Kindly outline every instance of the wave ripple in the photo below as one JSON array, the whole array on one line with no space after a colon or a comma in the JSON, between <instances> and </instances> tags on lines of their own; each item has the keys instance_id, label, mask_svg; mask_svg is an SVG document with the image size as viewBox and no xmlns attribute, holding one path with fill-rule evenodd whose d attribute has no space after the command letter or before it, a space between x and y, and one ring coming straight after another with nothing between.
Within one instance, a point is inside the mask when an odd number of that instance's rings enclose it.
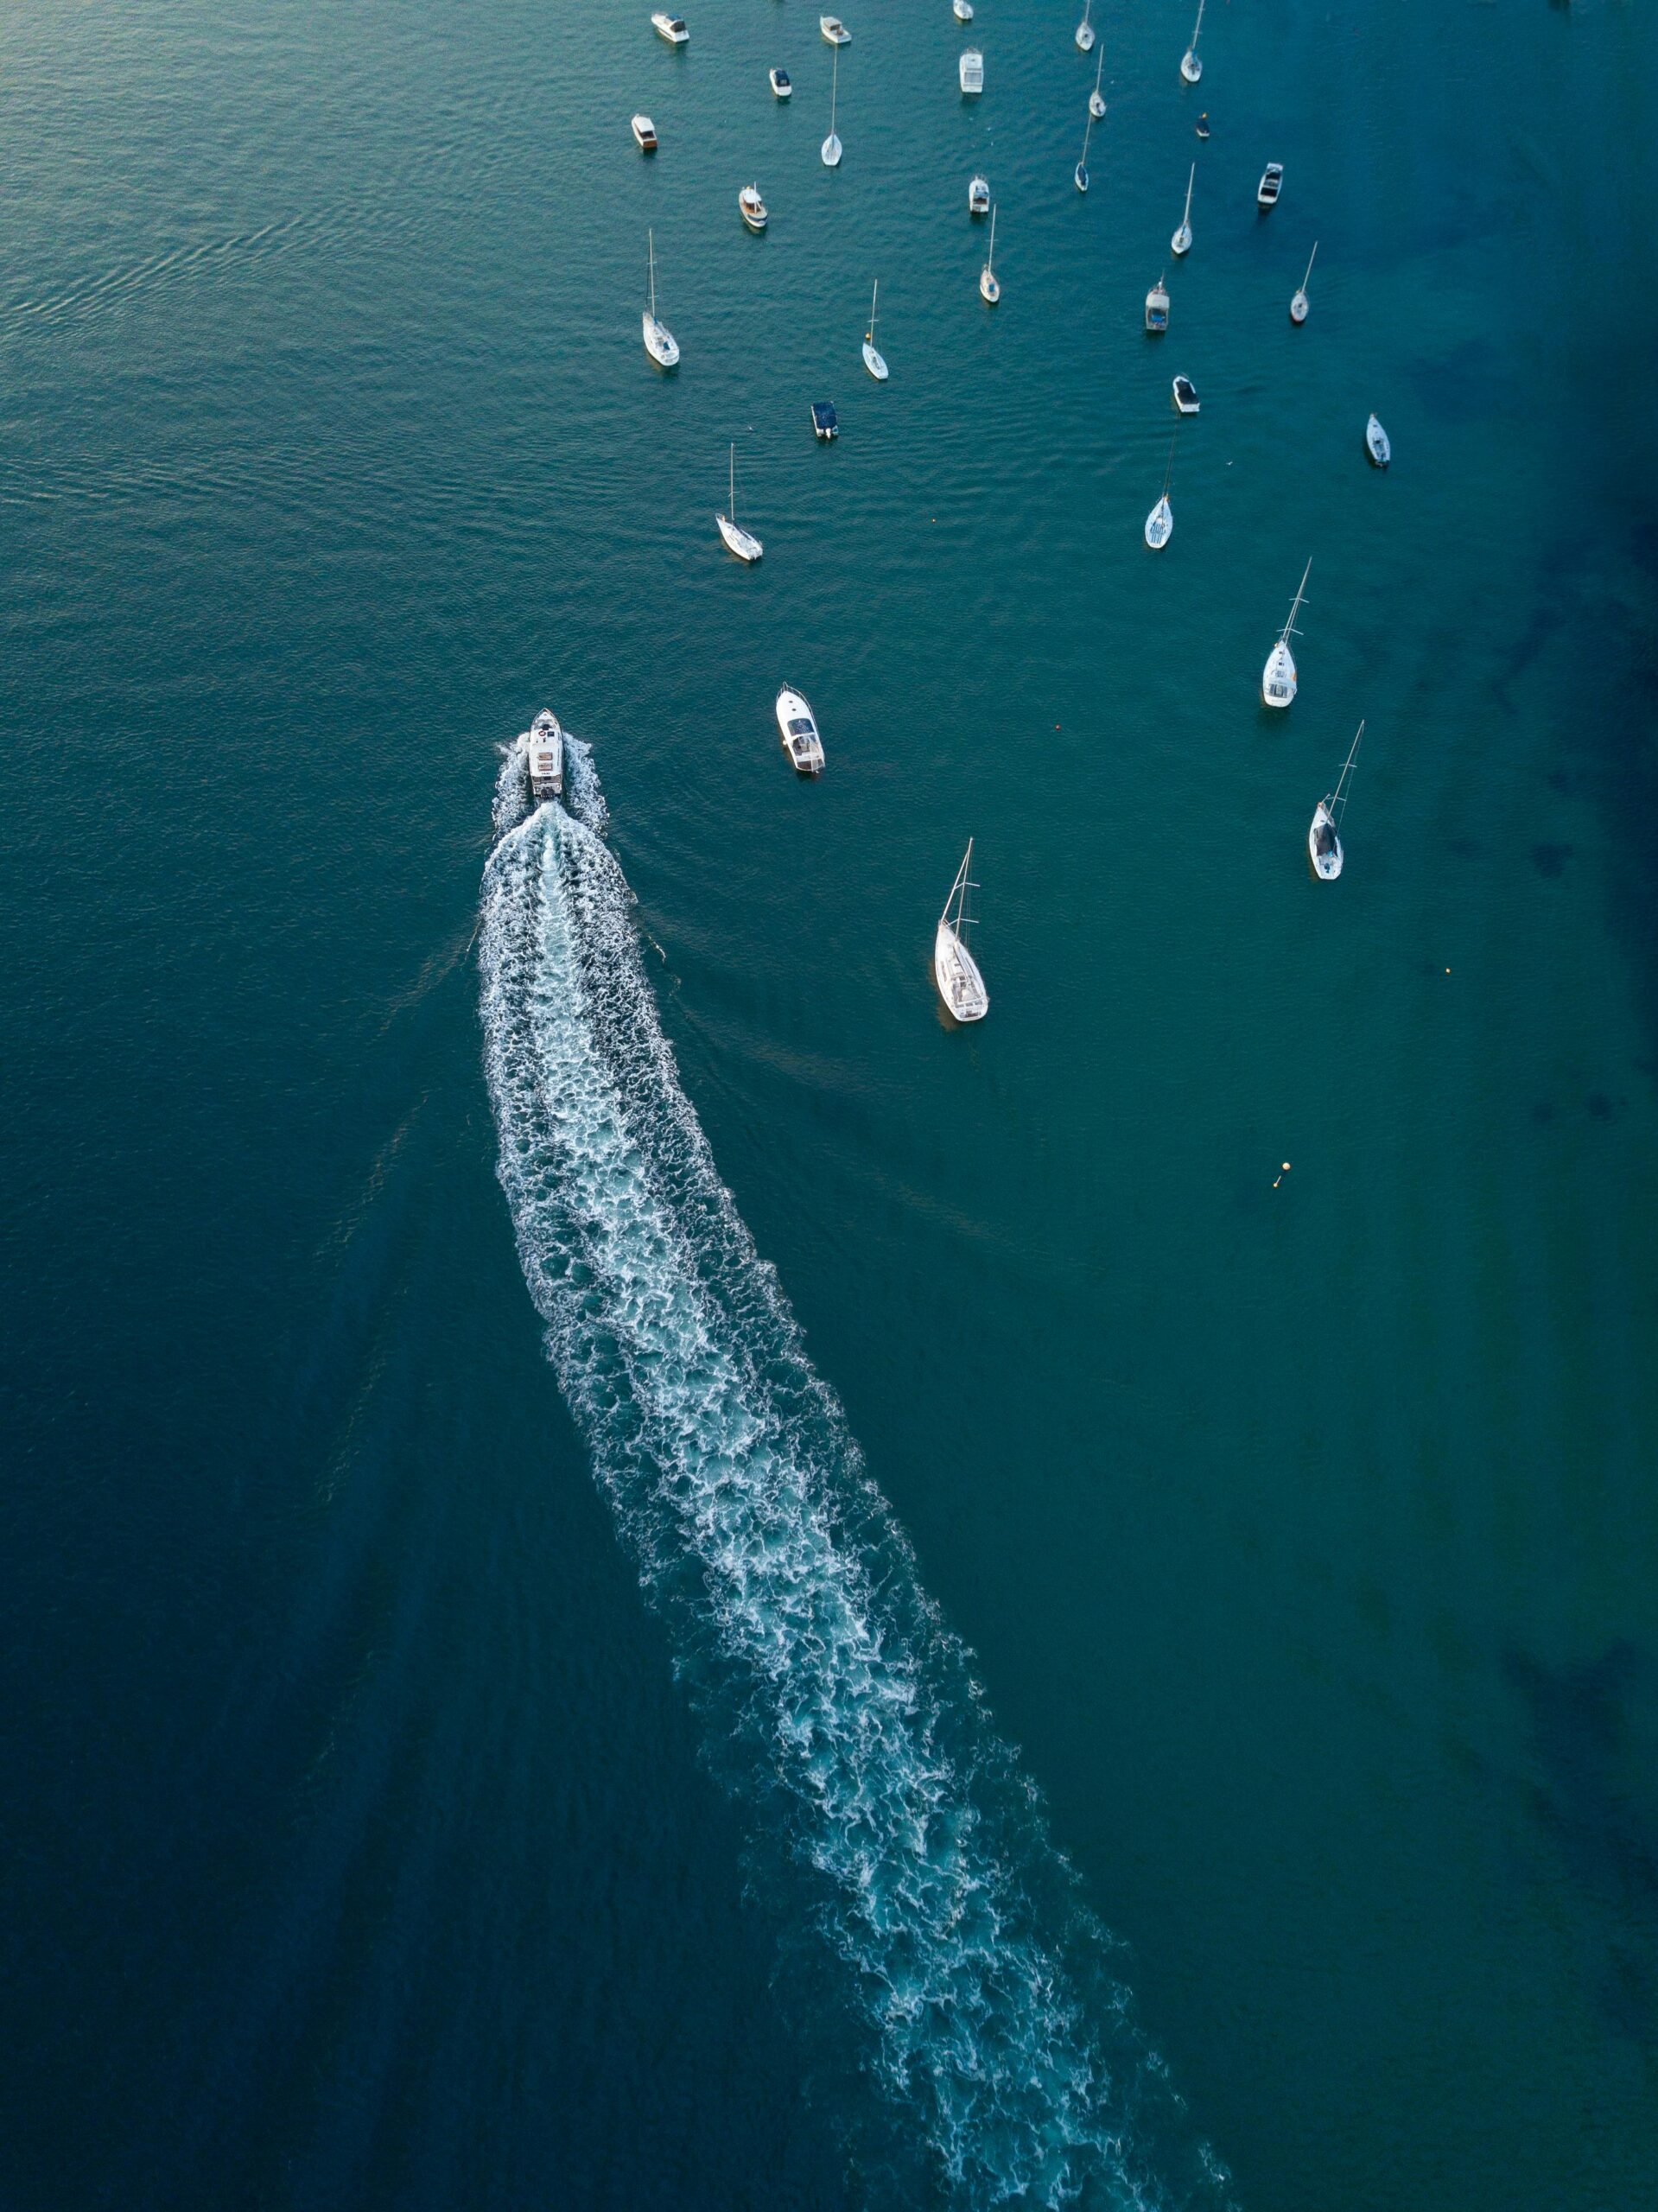
<instances>
[{"instance_id":1,"label":"wave ripple","mask_svg":"<svg viewBox=\"0 0 1658 2212\"><path fill-rule=\"evenodd\" d=\"M640 962L627 885L600 836L604 804L587 747L570 742L569 805L530 806L522 739L500 772L480 939L486 1069L499 1135L499 1174L554 1364L651 1596L666 1613L721 1777L753 1815L759 1855L808 1897L804 1923L863 2066L882 2086L888 2180L957 2204L1223 2205L1226 2177L1185 2128L1181 2108L1107 1967L1109 1941L1081 1904L1070 1869L1046 1840L1033 1792L990 1725L965 1654L921 1589L909 1545L866 1473L838 1403L811 1367L777 1280L740 1222L679 1082Z\"/></svg>"}]
</instances>

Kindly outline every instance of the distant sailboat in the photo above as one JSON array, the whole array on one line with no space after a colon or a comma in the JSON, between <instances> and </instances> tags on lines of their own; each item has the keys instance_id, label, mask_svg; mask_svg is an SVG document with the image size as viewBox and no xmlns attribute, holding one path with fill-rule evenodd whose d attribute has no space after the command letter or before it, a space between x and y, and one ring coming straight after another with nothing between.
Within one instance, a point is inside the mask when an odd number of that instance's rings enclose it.
<instances>
[{"instance_id":1,"label":"distant sailboat","mask_svg":"<svg viewBox=\"0 0 1658 2212\"><path fill-rule=\"evenodd\" d=\"M1199 0L1197 16L1191 41L1179 65L1181 76L1187 84L1195 86L1200 79L1204 65L1196 52L1203 18L1204 0Z\"/></svg>"},{"instance_id":2,"label":"distant sailboat","mask_svg":"<svg viewBox=\"0 0 1658 2212\"><path fill-rule=\"evenodd\" d=\"M1195 162L1191 172L1183 217L1171 240L1171 250L1177 257L1182 257L1190 250L1192 241L1192 235L1189 219L1193 188L1195 184Z\"/></svg>"},{"instance_id":3,"label":"distant sailboat","mask_svg":"<svg viewBox=\"0 0 1658 2212\"><path fill-rule=\"evenodd\" d=\"M889 372L884 358L877 350L873 342L876 322L876 306L878 296L878 280L876 280L872 293L872 306L868 329L862 345L862 358L867 372L877 381L887 381Z\"/></svg>"},{"instance_id":4,"label":"distant sailboat","mask_svg":"<svg viewBox=\"0 0 1658 2212\"><path fill-rule=\"evenodd\" d=\"M987 303L994 304L999 302L1001 292L1000 283L994 273L994 252L996 209L994 203L991 209L991 226L987 261L982 270L979 285L981 295Z\"/></svg>"},{"instance_id":5,"label":"distant sailboat","mask_svg":"<svg viewBox=\"0 0 1658 2212\"><path fill-rule=\"evenodd\" d=\"M838 43L834 51L832 67L832 89L830 131L822 144L821 154L823 165L832 168L840 165L842 154L842 142L835 131L835 114L838 87Z\"/></svg>"},{"instance_id":6,"label":"distant sailboat","mask_svg":"<svg viewBox=\"0 0 1658 2212\"><path fill-rule=\"evenodd\" d=\"M1088 191L1089 181L1087 165L1087 156L1093 120L1091 111L1085 122L1085 136L1082 156L1076 166L1074 173L1074 182L1078 192L1084 194Z\"/></svg>"},{"instance_id":7,"label":"distant sailboat","mask_svg":"<svg viewBox=\"0 0 1658 2212\"><path fill-rule=\"evenodd\" d=\"M1362 720L1333 794L1326 794L1317 805L1308 832L1308 854L1315 873L1320 880L1333 880L1341 874L1344 856L1338 832L1348 799L1348 787L1365 725Z\"/></svg>"},{"instance_id":8,"label":"distant sailboat","mask_svg":"<svg viewBox=\"0 0 1658 2212\"><path fill-rule=\"evenodd\" d=\"M735 518L734 487L734 442L730 449L728 499L730 512L717 515L716 521L722 539L729 551L739 560L746 564L753 564L761 558L763 548L759 540L737 524Z\"/></svg>"},{"instance_id":9,"label":"distant sailboat","mask_svg":"<svg viewBox=\"0 0 1658 2212\"><path fill-rule=\"evenodd\" d=\"M1172 518L1169 495L1175 439L1178 435L1178 426L1172 436L1165 482L1161 496L1147 517L1144 528L1145 543L1152 550L1162 550L1169 541L1172 531Z\"/></svg>"},{"instance_id":10,"label":"distant sailboat","mask_svg":"<svg viewBox=\"0 0 1658 2212\"><path fill-rule=\"evenodd\" d=\"M1294 598L1288 618L1264 665L1260 690L1263 704L1271 709L1286 709L1291 705L1298 689L1298 675L1289 640L1295 632L1295 619L1302 605L1311 563L1309 560Z\"/></svg>"},{"instance_id":11,"label":"distant sailboat","mask_svg":"<svg viewBox=\"0 0 1658 2212\"><path fill-rule=\"evenodd\" d=\"M1315 241L1302 284L1293 296L1289 308L1290 320L1299 327L1305 322L1309 311L1307 288L1318 246Z\"/></svg>"},{"instance_id":12,"label":"distant sailboat","mask_svg":"<svg viewBox=\"0 0 1658 2212\"><path fill-rule=\"evenodd\" d=\"M1102 80L1104 51L1102 46L1096 69L1096 82L1089 98L1089 111L1095 120L1103 119L1107 111L1107 105L1102 91Z\"/></svg>"},{"instance_id":13,"label":"distant sailboat","mask_svg":"<svg viewBox=\"0 0 1658 2212\"><path fill-rule=\"evenodd\" d=\"M680 359L680 349L673 336L657 318L654 283L654 261L653 232L648 232L649 305L642 319L644 343L651 358L664 369L675 368Z\"/></svg>"},{"instance_id":14,"label":"distant sailboat","mask_svg":"<svg viewBox=\"0 0 1658 2212\"><path fill-rule=\"evenodd\" d=\"M1091 10L1091 0L1085 0L1083 17L1077 26L1074 35L1075 45L1084 54L1093 48L1096 41L1096 35L1088 19Z\"/></svg>"},{"instance_id":15,"label":"distant sailboat","mask_svg":"<svg viewBox=\"0 0 1658 2212\"><path fill-rule=\"evenodd\" d=\"M968 893L975 887L969 876L973 844L971 839L936 930L933 964L936 983L945 1007L957 1022L967 1023L982 1020L988 1011L988 995L981 975L966 942L971 919L968 911Z\"/></svg>"},{"instance_id":16,"label":"distant sailboat","mask_svg":"<svg viewBox=\"0 0 1658 2212\"><path fill-rule=\"evenodd\" d=\"M1373 465L1384 471L1390 466L1391 447L1388 435L1376 416L1373 412L1369 418L1366 429L1366 450Z\"/></svg>"}]
</instances>

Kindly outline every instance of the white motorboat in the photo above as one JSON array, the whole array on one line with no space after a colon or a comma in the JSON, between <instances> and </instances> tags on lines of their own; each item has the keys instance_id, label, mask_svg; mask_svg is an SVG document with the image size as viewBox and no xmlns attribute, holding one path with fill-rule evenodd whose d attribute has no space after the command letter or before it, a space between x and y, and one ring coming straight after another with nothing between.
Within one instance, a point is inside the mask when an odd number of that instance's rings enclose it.
<instances>
[{"instance_id":1,"label":"white motorboat","mask_svg":"<svg viewBox=\"0 0 1658 2212\"><path fill-rule=\"evenodd\" d=\"M1198 12L1191 41L1179 65L1181 77L1187 84L1196 86L1202 77L1203 63L1197 52L1204 12L1204 0L1199 0Z\"/></svg>"},{"instance_id":2,"label":"white motorboat","mask_svg":"<svg viewBox=\"0 0 1658 2212\"><path fill-rule=\"evenodd\" d=\"M1283 164L1270 161L1267 165L1258 185L1257 194L1258 207L1263 210L1268 210L1277 204L1280 191L1283 175Z\"/></svg>"},{"instance_id":3,"label":"white motorboat","mask_svg":"<svg viewBox=\"0 0 1658 2212\"><path fill-rule=\"evenodd\" d=\"M820 33L823 38L833 46L839 47L849 42L851 35L841 20L835 16L826 14L820 16Z\"/></svg>"},{"instance_id":4,"label":"white motorboat","mask_svg":"<svg viewBox=\"0 0 1658 2212\"><path fill-rule=\"evenodd\" d=\"M877 381L887 381L889 372L886 361L874 345L878 284L877 279L872 290L872 306L868 329L862 345L862 359L868 373Z\"/></svg>"},{"instance_id":5,"label":"white motorboat","mask_svg":"<svg viewBox=\"0 0 1658 2212\"><path fill-rule=\"evenodd\" d=\"M1167 330L1170 309L1170 296L1163 280L1160 276L1159 282L1147 293L1145 303L1145 327L1148 334L1159 334Z\"/></svg>"},{"instance_id":6,"label":"white motorboat","mask_svg":"<svg viewBox=\"0 0 1658 2212\"><path fill-rule=\"evenodd\" d=\"M792 97L792 85L787 71L781 67L773 67L768 71L768 82L775 98L779 100L787 100Z\"/></svg>"},{"instance_id":7,"label":"white motorboat","mask_svg":"<svg viewBox=\"0 0 1658 2212\"><path fill-rule=\"evenodd\" d=\"M1308 854L1315 874L1321 880L1332 880L1341 874L1344 856L1338 832L1349 796L1348 788L1365 725L1362 720L1333 794L1326 794L1318 804L1308 830Z\"/></svg>"},{"instance_id":8,"label":"white motorboat","mask_svg":"<svg viewBox=\"0 0 1658 2212\"><path fill-rule=\"evenodd\" d=\"M1001 285L994 272L994 252L995 226L995 209L993 205L991 211L991 226L987 261L981 271L979 285L980 295L987 303L994 305L1000 301Z\"/></svg>"},{"instance_id":9,"label":"white motorboat","mask_svg":"<svg viewBox=\"0 0 1658 2212\"><path fill-rule=\"evenodd\" d=\"M1385 470L1390 465L1391 448L1388 435L1375 415L1372 412L1368 420L1365 435L1366 448L1370 460L1376 467Z\"/></svg>"},{"instance_id":10,"label":"white motorboat","mask_svg":"<svg viewBox=\"0 0 1658 2212\"><path fill-rule=\"evenodd\" d=\"M1302 604L1310 566L1310 559L1294 598L1288 618L1265 663L1261 684L1261 695L1263 705L1274 709L1286 709L1293 701L1298 687L1298 674L1289 640L1295 632L1295 620Z\"/></svg>"},{"instance_id":11,"label":"white motorboat","mask_svg":"<svg viewBox=\"0 0 1658 2212\"><path fill-rule=\"evenodd\" d=\"M635 114L631 119L631 129L637 143L642 152L653 153L657 150L658 138L653 122L649 117L643 114Z\"/></svg>"},{"instance_id":12,"label":"white motorboat","mask_svg":"<svg viewBox=\"0 0 1658 2212\"><path fill-rule=\"evenodd\" d=\"M756 233L765 232L768 219L768 213L757 185L752 184L740 191L739 204L742 221L750 231Z\"/></svg>"},{"instance_id":13,"label":"white motorboat","mask_svg":"<svg viewBox=\"0 0 1658 2212\"><path fill-rule=\"evenodd\" d=\"M1074 41L1077 48L1084 54L1092 49L1096 42L1096 35L1088 18L1091 11L1091 0L1085 0L1084 16L1077 27L1074 35Z\"/></svg>"},{"instance_id":14,"label":"white motorboat","mask_svg":"<svg viewBox=\"0 0 1658 2212\"><path fill-rule=\"evenodd\" d=\"M1299 327L1307 320L1310 306L1307 291L1307 287L1318 243L1315 241L1302 284L1293 296L1289 308L1289 314L1292 322Z\"/></svg>"},{"instance_id":15,"label":"white motorboat","mask_svg":"<svg viewBox=\"0 0 1658 2212\"><path fill-rule=\"evenodd\" d=\"M674 46L681 46L688 42L689 32L683 19L665 10L658 10L652 13L651 21L658 35Z\"/></svg>"},{"instance_id":16,"label":"white motorboat","mask_svg":"<svg viewBox=\"0 0 1658 2212\"><path fill-rule=\"evenodd\" d=\"M833 168L840 164L842 156L842 143L835 130L835 118L838 92L838 43L832 62L831 118L829 131L821 146L821 157L824 166Z\"/></svg>"},{"instance_id":17,"label":"white motorboat","mask_svg":"<svg viewBox=\"0 0 1658 2212\"><path fill-rule=\"evenodd\" d=\"M784 750L798 775L816 778L824 765L824 750L811 709L803 694L786 685L778 690L776 702L776 714Z\"/></svg>"},{"instance_id":18,"label":"white motorboat","mask_svg":"<svg viewBox=\"0 0 1658 2212\"><path fill-rule=\"evenodd\" d=\"M1096 82L1089 97L1089 112L1095 120L1102 120L1107 111L1107 105L1102 92L1102 85L1104 50L1102 45L1096 68Z\"/></svg>"},{"instance_id":19,"label":"white motorboat","mask_svg":"<svg viewBox=\"0 0 1658 2212\"><path fill-rule=\"evenodd\" d=\"M716 522L721 537L728 550L740 561L746 564L757 563L762 556L763 548L760 541L751 533L740 528L736 522L734 508L734 442L730 448L728 499L731 512L717 514Z\"/></svg>"},{"instance_id":20,"label":"white motorboat","mask_svg":"<svg viewBox=\"0 0 1658 2212\"><path fill-rule=\"evenodd\" d=\"M1073 179L1076 188L1080 193L1086 194L1089 188L1089 180L1087 164L1087 156L1091 132L1093 118L1091 109L1085 121L1085 130L1083 149L1075 168Z\"/></svg>"},{"instance_id":21,"label":"white motorboat","mask_svg":"<svg viewBox=\"0 0 1658 2212\"><path fill-rule=\"evenodd\" d=\"M970 180L968 194L968 201L970 215L981 218L989 213L991 205L990 191L988 181L981 176L976 175Z\"/></svg>"},{"instance_id":22,"label":"white motorboat","mask_svg":"<svg viewBox=\"0 0 1658 2212\"><path fill-rule=\"evenodd\" d=\"M1173 404L1178 412L1184 416L1196 416L1200 410L1200 403L1191 380L1185 375L1177 374L1172 380L1172 391Z\"/></svg>"},{"instance_id":23,"label":"white motorboat","mask_svg":"<svg viewBox=\"0 0 1658 2212\"><path fill-rule=\"evenodd\" d=\"M983 57L980 49L970 48L962 50L958 61L958 79L962 95L972 97L982 93L984 77Z\"/></svg>"},{"instance_id":24,"label":"white motorboat","mask_svg":"<svg viewBox=\"0 0 1658 2212\"><path fill-rule=\"evenodd\" d=\"M1184 256L1190 250L1192 241L1192 235L1189 219L1193 188L1195 184L1195 162L1191 167L1183 217L1171 240L1171 250L1177 257Z\"/></svg>"},{"instance_id":25,"label":"white motorboat","mask_svg":"<svg viewBox=\"0 0 1658 2212\"><path fill-rule=\"evenodd\" d=\"M536 714L527 740L528 766L532 796L537 804L563 794L563 734L557 720L550 710L543 709Z\"/></svg>"},{"instance_id":26,"label":"white motorboat","mask_svg":"<svg viewBox=\"0 0 1658 2212\"><path fill-rule=\"evenodd\" d=\"M664 370L677 366L680 358L680 348L672 335L657 318L655 300L653 232L648 232L649 304L642 320L644 343L651 359Z\"/></svg>"},{"instance_id":27,"label":"white motorboat","mask_svg":"<svg viewBox=\"0 0 1658 2212\"><path fill-rule=\"evenodd\" d=\"M815 437L820 442L830 442L838 437L838 417L832 402L824 401L810 403L810 414Z\"/></svg>"},{"instance_id":28,"label":"white motorboat","mask_svg":"<svg viewBox=\"0 0 1658 2212\"><path fill-rule=\"evenodd\" d=\"M1172 531L1172 518L1169 495L1175 439L1178 435L1178 425L1172 438L1162 495L1147 518L1143 535L1147 547L1154 550L1162 550L1169 541Z\"/></svg>"},{"instance_id":29,"label":"white motorboat","mask_svg":"<svg viewBox=\"0 0 1658 2212\"><path fill-rule=\"evenodd\" d=\"M970 0L952 0L952 11L956 20L965 24L973 21L975 10Z\"/></svg>"},{"instance_id":30,"label":"white motorboat","mask_svg":"<svg viewBox=\"0 0 1658 2212\"><path fill-rule=\"evenodd\" d=\"M971 922L968 904L969 890L975 887L969 875L973 847L971 839L936 930L933 966L936 984L946 1009L957 1022L967 1023L982 1020L988 1011L988 994L980 971L966 942Z\"/></svg>"}]
</instances>

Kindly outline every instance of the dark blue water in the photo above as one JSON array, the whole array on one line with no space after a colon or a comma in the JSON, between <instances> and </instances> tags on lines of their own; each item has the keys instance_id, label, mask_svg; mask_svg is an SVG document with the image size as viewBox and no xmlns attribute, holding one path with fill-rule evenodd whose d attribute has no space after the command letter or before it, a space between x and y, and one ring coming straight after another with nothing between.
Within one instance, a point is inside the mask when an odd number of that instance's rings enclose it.
<instances>
[{"instance_id":1,"label":"dark blue water","mask_svg":"<svg viewBox=\"0 0 1658 2212\"><path fill-rule=\"evenodd\" d=\"M677 56L637 10L17 6L0 18L0 722L6 760L3 1314L5 2179L18 2206L874 2205L1052 2198L1295 2207L1623 2208L1658 2185L1658 1695L1655 1173L1654 32L1639 7L1210 7L1200 100L1178 84L1190 9L1100 7L1110 111L1073 193L1087 84L1066 7L983 0L984 99L959 102L949 9L862 4L840 75L841 172L822 170L829 58L804 7L706 0ZM545 702L590 743L609 830L495 817L503 748ZM948 1034L925 972L933 918L973 834L991 1020ZM1304 832L1365 716L1342 882L1307 880ZM785 677L812 696L830 753L820 787L792 784L770 716ZM1254 685L1310 555L1297 705L1269 721ZM1001 306L982 308L964 188L981 167L996 190ZM1204 397L1176 451L1172 546L1145 551L1181 368ZM646 226L683 366L664 383L639 347ZM732 440L761 568L730 564L713 535ZM877 276L891 385L864 378L856 350ZM1148 345L1140 302L1167 270L1172 328ZM1194 155L1193 254L1166 253ZM1385 479L1361 450L1372 406L1395 442ZM806 401L841 406L839 446L812 445ZM734 202L755 176L772 219L753 239ZM1311 321L1284 313L1317 237ZM648 166L626 133L641 106L664 135ZM1264 221L1252 189L1270 156L1286 187Z\"/></svg>"}]
</instances>

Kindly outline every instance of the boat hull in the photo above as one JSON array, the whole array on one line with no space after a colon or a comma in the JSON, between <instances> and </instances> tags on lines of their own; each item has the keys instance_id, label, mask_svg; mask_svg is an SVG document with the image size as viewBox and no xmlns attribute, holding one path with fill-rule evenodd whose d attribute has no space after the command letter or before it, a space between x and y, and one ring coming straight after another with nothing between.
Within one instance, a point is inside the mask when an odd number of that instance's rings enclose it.
<instances>
[{"instance_id":1,"label":"boat hull","mask_svg":"<svg viewBox=\"0 0 1658 2212\"><path fill-rule=\"evenodd\" d=\"M884 359L870 341L866 340L861 349L864 366L875 381L886 381L890 373Z\"/></svg>"},{"instance_id":2,"label":"boat hull","mask_svg":"<svg viewBox=\"0 0 1658 2212\"><path fill-rule=\"evenodd\" d=\"M1167 498L1159 500L1147 517L1143 531L1145 542L1150 550L1158 550L1165 547L1172 536L1172 508Z\"/></svg>"},{"instance_id":3,"label":"boat hull","mask_svg":"<svg viewBox=\"0 0 1658 2212\"><path fill-rule=\"evenodd\" d=\"M998 303L1001 296L1000 283L987 267L981 273L979 286L980 295L986 303L994 305Z\"/></svg>"},{"instance_id":4,"label":"boat hull","mask_svg":"<svg viewBox=\"0 0 1658 2212\"><path fill-rule=\"evenodd\" d=\"M1373 415L1369 419L1366 432L1366 450L1372 465L1384 470L1389 467L1391 456L1390 442L1377 419Z\"/></svg>"},{"instance_id":5,"label":"boat hull","mask_svg":"<svg viewBox=\"0 0 1658 2212\"><path fill-rule=\"evenodd\" d=\"M1293 660L1286 647L1280 642L1268 657L1264 667L1261 682L1261 696L1263 706L1274 710L1286 710L1293 702L1298 688L1299 680Z\"/></svg>"},{"instance_id":6,"label":"boat hull","mask_svg":"<svg viewBox=\"0 0 1658 2212\"><path fill-rule=\"evenodd\" d=\"M1315 875L1321 880L1334 880L1341 874L1344 855L1332 818L1324 802L1321 801L1316 809L1309 829L1307 840L1309 860ZM1328 830L1328 846L1321 850L1320 832Z\"/></svg>"},{"instance_id":7,"label":"boat hull","mask_svg":"<svg viewBox=\"0 0 1658 2212\"><path fill-rule=\"evenodd\" d=\"M766 229L769 214L763 203L755 206L740 199L740 213L746 228L758 235Z\"/></svg>"},{"instance_id":8,"label":"boat hull","mask_svg":"<svg viewBox=\"0 0 1658 2212\"><path fill-rule=\"evenodd\" d=\"M988 1012L988 994L981 974L972 957L948 922L941 919L936 931L933 966L934 982L947 1013L958 1023L967 1024L982 1020Z\"/></svg>"},{"instance_id":9,"label":"boat hull","mask_svg":"<svg viewBox=\"0 0 1658 2212\"><path fill-rule=\"evenodd\" d=\"M1293 297L1289 309L1290 321L1298 327L1305 323L1309 313L1309 302L1305 292L1299 292Z\"/></svg>"},{"instance_id":10,"label":"boat hull","mask_svg":"<svg viewBox=\"0 0 1658 2212\"><path fill-rule=\"evenodd\" d=\"M665 370L676 367L680 360L680 350L672 335L647 310L642 317L642 330L645 346L652 361Z\"/></svg>"},{"instance_id":11,"label":"boat hull","mask_svg":"<svg viewBox=\"0 0 1658 2212\"><path fill-rule=\"evenodd\" d=\"M820 150L823 165L831 168L838 167L842 156L842 146L837 134L832 133L823 142Z\"/></svg>"},{"instance_id":12,"label":"boat hull","mask_svg":"<svg viewBox=\"0 0 1658 2212\"><path fill-rule=\"evenodd\" d=\"M820 773L826 757L812 711L804 696L785 685L778 694L775 709L782 747L798 776L813 779ZM807 727L803 730L791 729L791 723L804 722Z\"/></svg>"},{"instance_id":13,"label":"boat hull","mask_svg":"<svg viewBox=\"0 0 1658 2212\"><path fill-rule=\"evenodd\" d=\"M1185 83L1195 86L1200 81L1203 72L1203 61L1196 54L1189 51L1183 58L1180 66L1180 75Z\"/></svg>"},{"instance_id":14,"label":"boat hull","mask_svg":"<svg viewBox=\"0 0 1658 2212\"><path fill-rule=\"evenodd\" d=\"M745 564L753 564L762 557L763 549L761 542L722 513L716 516L716 523L724 544L735 558Z\"/></svg>"},{"instance_id":15,"label":"boat hull","mask_svg":"<svg viewBox=\"0 0 1658 2212\"><path fill-rule=\"evenodd\" d=\"M1173 233L1171 241L1171 251L1177 257L1183 257L1189 251L1192 242L1192 234L1189 226L1183 224Z\"/></svg>"},{"instance_id":16,"label":"boat hull","mask_svg":"<svg viewBox=\"0 0 1658 2212\"><path fill-rule=\"evenodd\" d=\"M1088 105L1090 116L1096 120L1102 120L1107 111L1107 104L1102 96L1096 91L1089 94Z\"/></svg>"}]
</instances>

